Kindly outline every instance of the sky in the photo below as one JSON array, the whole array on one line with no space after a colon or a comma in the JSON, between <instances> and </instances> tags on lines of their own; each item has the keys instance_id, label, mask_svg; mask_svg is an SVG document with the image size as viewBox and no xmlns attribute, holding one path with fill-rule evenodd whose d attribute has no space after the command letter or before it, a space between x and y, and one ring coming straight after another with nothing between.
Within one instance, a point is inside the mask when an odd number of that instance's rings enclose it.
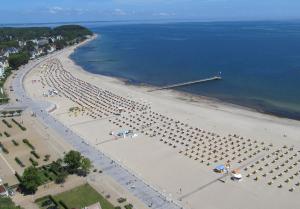
<instances>
[{"instance_id":1,"label":"sky","mask_svg":"<svg viewBox=\"0 0 300 209\"><path fill-rule=\"evenodd\" d=\"M23 23L33 23L83 21L95 21L136 20L187 20L212 21L221 21L260 20L275 20L300 19L300 0L0 0L0 24Z\"/></svg>"}]
</instances>

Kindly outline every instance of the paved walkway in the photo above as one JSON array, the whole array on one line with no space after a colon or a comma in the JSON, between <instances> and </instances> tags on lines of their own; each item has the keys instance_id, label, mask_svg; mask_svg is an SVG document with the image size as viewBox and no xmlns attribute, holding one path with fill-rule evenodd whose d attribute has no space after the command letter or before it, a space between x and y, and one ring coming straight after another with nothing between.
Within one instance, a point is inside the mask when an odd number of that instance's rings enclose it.
<instances>
[{"instance_id":1,"label":"paved walkway","mask_svg":"<svg viewBox=\"0 0 300 209\"><path fill-rule=\"evenodd\" d=\"M19 105L26 106L29 108L35 113L37 118L43 123L57 132L70 144L77 150L90 159L96 167L99 167L106 174L111 176L116 181L131 192L135 196L151 208L160 209L177 209L182 208L179 204L169 198L168 197L146 183L116 162L111 159L100 151L85 143L85 140L49 114L46 110L49 106L49 103L32 100L26 93L23 85L23 81L26 74L46 60L50 58L51 56L47 58L43 58L38 61L31 62L20 69L12 82L13 89L16 96L19 100ZM61 53L59 51L55 54Z\"/></svg>"}]
</instances>

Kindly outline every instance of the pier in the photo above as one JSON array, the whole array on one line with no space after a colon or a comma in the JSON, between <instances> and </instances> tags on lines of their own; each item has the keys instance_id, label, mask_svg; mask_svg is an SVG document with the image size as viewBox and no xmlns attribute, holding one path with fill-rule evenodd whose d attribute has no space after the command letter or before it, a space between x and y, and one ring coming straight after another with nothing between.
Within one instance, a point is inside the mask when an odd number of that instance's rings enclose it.
<instances>
[{"instance_id":1,"label":"pier","mask_svg":"<svg viewBox=\"0 0 300 209\"><path fill-rule=\"evenodd\" d=\"M216 76L212 77L204 79L197 80L186 82L179 83L165 86L156 88L154 89L149 90L148 92L157 91L159 90L170 89L178 87L186 86L200 83L208 82L211 81L220 80L223 78L220 76Z\"/></svg>"}]
</instances>

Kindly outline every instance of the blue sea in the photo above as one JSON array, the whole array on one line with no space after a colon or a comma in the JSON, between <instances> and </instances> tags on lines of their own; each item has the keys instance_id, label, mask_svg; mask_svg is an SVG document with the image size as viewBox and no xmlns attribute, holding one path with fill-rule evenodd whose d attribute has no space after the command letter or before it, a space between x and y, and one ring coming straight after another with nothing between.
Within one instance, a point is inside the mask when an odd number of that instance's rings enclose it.
<instances>
[{"instance_id":1,"label":"blue sea","mask_svg":"<svg viewBox=\"0 0 300 209\"><path fill-rule=\"evenodd\" d=\"M95 40L80 48L71 56L74 61L89 72L123 78L134 84L146 84L160 86L205 78L221 74L223 79L219 81L210 82L177 88L177 90L217 99L224 102L236 104L252 108L258 111L289 118L300 119L300 22L225 22L203 23L191 22L193 23L104 24L95 24L88 26L100 36Z\"/></svg>"}]
</instances>

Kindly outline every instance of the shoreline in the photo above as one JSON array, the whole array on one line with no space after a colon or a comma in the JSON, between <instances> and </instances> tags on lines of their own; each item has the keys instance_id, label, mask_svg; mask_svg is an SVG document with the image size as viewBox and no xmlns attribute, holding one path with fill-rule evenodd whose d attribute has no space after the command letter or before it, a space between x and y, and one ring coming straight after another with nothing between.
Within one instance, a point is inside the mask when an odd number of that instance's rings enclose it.
<instances>
[{"instance_id":1,"label":"shoreline","mask_svg":"<svg viewBox=\"0 0 300 209\"><path fill-rule=\"evenodd\" d=\"M85 143L98 150L131 171L155 188L167 195L171 194L173 199L178 200L184 207L196 209L200 202L207 208L219 208L217 203L226 204L238 208L244 205L244 201L255 202L263 208L270 208L273 202L269 202L272 198L268 194L273 191L277 194L284 194L274 202L279 209L284 204L298 206L296 201L297 189L293 194L287 190L291 187L280 190L273 187L268 187L264 179L256 183L252 178L247 178L241 183L228 182L224 184L218 182L206 188L205 192L196 189L214 180L217 176L211 170L216 163L207 159L211 164L201 163L199 159L180 153L181 145L178 143L176 148L162 142L159 136L150 136L153 130L149 130L150 134L139 133L137 139L111 140L111 131L118 131L121 127L115 123L131 116L136 116L136 112L125 113L120 116L112 115L94 119L85 113L74 116L68 112L69 108L80 105L62 96L58 97L43 97L42 92L54 86L48 84L43 91L40 83L34 83L30 81L48 77L43 74L52 68L35 67L26 77L24 85L31 98L35 100L46 100L58 104L58 109L51 113L53 117L84 139ZM300 150L299 132L300 122L293 120L280 118L252 111L205 100L198 101L192 96L188 98L170 90L158 92L147 92L148 87L129 85L117 78L87 72L70 58L76 47L72 47L66 50L52 61L48 60L50 64L60 61L62 68L53 68L67 73L95 88L107 91L123 98L151 105L151 112L162 115L166 118L181 121L180 129L185 131L197 128L203 130L210 135L201 140L216 140L210 134L219 135L226 145L228 139L235 135L240 136L238 143L244 140L250 140L254 143L260 142L257 149L263 150L262 142L266 144L274 144L274 150L286 145L295 149ZM69 88L75 88L82 93L78 98L97 99L100 104L102 100L96 96L89 97L80 90L80 85L76 82L65 82L61 80L56 84L63 85L62 92ZM150 122L153 115L146 114L146 123ZM207 196L214 195L217 201L211 202ZM166 139L173 143L170 138L174 137L173 133L166 136ZM181 201L182 195L190 193L194 193ZM165 127L160 122L156 122L157 127ZM253 204L249 204L245 208L255 208ZM229 158L238 156L229 152ZM168 130L176 128L174 123ZM266 151L260 151L259 158ZM244 176L251 171L243 171ZM122 128L130 128L125 124ZM238 166L237 161L232 166ZM181 136L188 137L182 132ZM55 77L55 73L48 74ZM249 157L241 152L242 156ZM138 112L142 117L144 113ZM274 166L280 165L278 161ZM278 184L284 180L279 179ZM219 163L226 162L222 159ZM230 196L225 195L230 191ZM135 121L131 120L131 126ZM130 124L129 119L125 122ZM183 193L179 192L182 187ZM64 86L67 83L69 87ZM198 139L194 141L199 143ZM248 152L252 151L247 148Z\"/></svg>"},{"instance_id":2,"label":"shoreline","mask_svg":"<svg viewBox=\"0 0 300 209\"><path fill-rule=\"evenodd\" d=\"M203 104L213 106L217 106L220 108L233 109L233 112L246 111L252 113L261 114L267 117L265 118L274 119L285 120L300 121L300 118L296 117L287 117L285 113L281 114L277 114L272 112L273 111L260 110L257 108L249 106L231 102L226 101L222 101L221 99L197 94L181 90L171 89L166 90L162 90L169 92L174 95L178 99L184 101L188 101L195 104L199 103L199 105ZM77 63L75 59L72 59L72 56L78 48L82 47L101 36L101 34L94 34L92 38L84 41L73 48L71 53L69 54L68 58L73 64L78 67L76 69L88 75L92 75L98 77L102 77L112 79L116 82L122 85L126 86L130 86L134 88L140 88L146 91L158 87L158 86L143 83L135 82L131 82L130 79L125 78L111 75L107 75L99 73L93 73L89 71L79 64Z\"/></svg>"},{"instance_id":3,"label":"shoreline","mask_svg":"<svg viewBox=\"0 0 300 209\"><path fill-rule=\"evenodd\" d=\"M184 100L191 100L191 102L210 103L208 104L226 106L230 108L235 108L265 115L281 119L286 119L291 120L300 121L300 112L296 112L288 109L284 109L279 106L274 105L263 100L257 100L257 102L253 102L252 105L250 100L256 100L254 99L249 99L248 102L244 100L240 102L234 102L239 100L233 99L224 99L224 101L220 98L207 96L183 90L175 89L171 89L167 90L162 90L171 92L175 95L177 95L179 99ZM80 65L77 61L71 57L76 51L80 47L85 45L101 36L101 34L95 34L93 38L85 43L82 43L75 47L72 53L70 53L69 58L73 63L87 73L96 76L101 76L115 79L121 83L126 86L132 86L138 88L143 88L147 90L155 88L159 86L149 84L138 81L133 80L120 76L111 75L96 73L91 72L83 66Z\"/></svg>"}]
</instances>

